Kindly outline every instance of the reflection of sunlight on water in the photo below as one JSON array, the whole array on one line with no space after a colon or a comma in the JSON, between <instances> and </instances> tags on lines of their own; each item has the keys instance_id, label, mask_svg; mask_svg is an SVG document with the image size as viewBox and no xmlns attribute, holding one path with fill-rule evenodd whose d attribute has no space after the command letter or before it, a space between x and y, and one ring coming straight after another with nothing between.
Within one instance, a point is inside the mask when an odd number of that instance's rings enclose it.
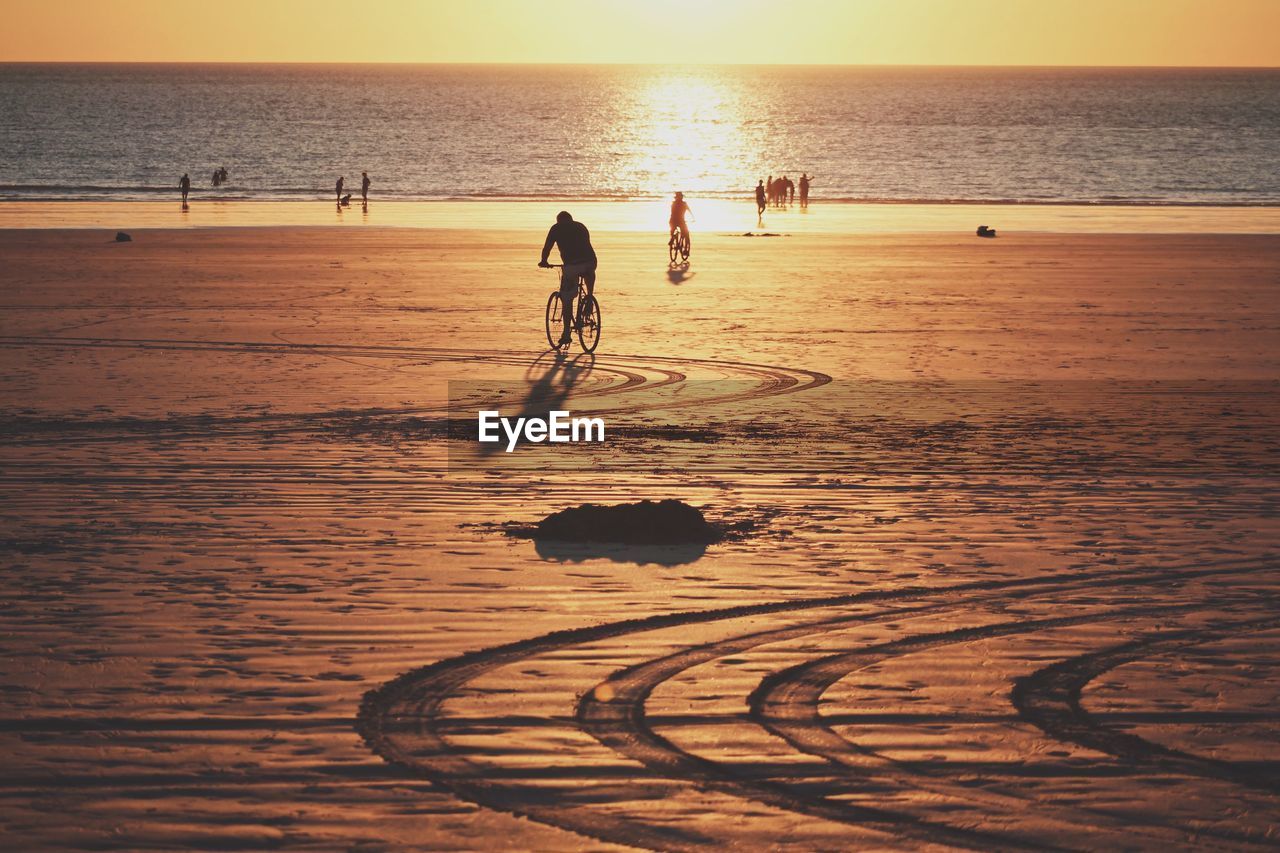
<instances>
[{"instance_id":1,"label":"reflection of sunlight on water","mask_svg":"<svg viewBox=\"0 0 1280 853\"><path fill-rule=\"evenodd\" d=\"M635 187L637 194L667 196L679 189L687 195L697 224L702 230L727 227L718 216L709 216L712 208L697 208L698 192L740 186L746 199L755 181L748 176L754 157L744 127L749 117L744 110L742 91L709 68L690 73L662 73L647 79L637 80L633 97L618 119L626 125L616 136L626 141L610 179L613 184Z\"/></svg>"}]
</instances>

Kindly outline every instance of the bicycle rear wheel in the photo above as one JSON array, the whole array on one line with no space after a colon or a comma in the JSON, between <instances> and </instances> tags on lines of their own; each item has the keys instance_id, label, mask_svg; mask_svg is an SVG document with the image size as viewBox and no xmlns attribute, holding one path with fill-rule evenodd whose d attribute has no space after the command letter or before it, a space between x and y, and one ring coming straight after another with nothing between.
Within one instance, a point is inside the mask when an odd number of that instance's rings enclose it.
<instances>
[{"instance_id":1,"label":"bicycle rear wheel","mask_svg":"<svg viewBox=\"0 0 1280 853\"><path fill-rule=\"evenodd\" d=\"M669 258L672 263L676 262L680 254L680 242L678 233L671 236L668 246L669 248Z\"/></svg>"},{"instance_id":2,"label":"bicycle rear wheel","mask_svg":"<svg viewBox=\"0 0 1280 853\"><path fill-rule=\"evenodd\" d=\"M549 346L554 349L558 348L560 337L563 331L562 302L558 290L553 290L548 300L546 310L546 336Z\"/></svg>"},{"instance_id":3,"label":"bicycle rear wheel","mask_svg":"<svg viewBox=\"0 0 1280 853\"><path fill-rule=\"evenodd\" d=\"M599 304L594 296L579 296L580 305L578 313L579 323L577 330L579 341L583 351L590 353L595 351L599 341L601 326L601 313Z\"/></svg>"}]
</instances>

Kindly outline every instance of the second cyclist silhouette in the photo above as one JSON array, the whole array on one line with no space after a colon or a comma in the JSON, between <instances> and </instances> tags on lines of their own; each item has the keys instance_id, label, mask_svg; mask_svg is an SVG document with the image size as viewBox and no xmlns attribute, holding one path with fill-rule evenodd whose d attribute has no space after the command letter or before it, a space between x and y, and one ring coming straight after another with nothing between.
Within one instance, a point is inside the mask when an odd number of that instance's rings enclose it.
<instances>
[{"instance_id":1,"label":"second cyclist silhouette","mask_svg":"<svg viewBox=\"0 0 1280 853\"><path fill-rule=\"evenodd\" d=\"M676 262L678 254L684 260L688 260L691 245L689 228L685 217L691 215L691 211L683 196L682 192L676 192L672 201L669 220L669 248L672 262ZM677 231L681 237L677 243Z\"/></svg>"}]
</instances>

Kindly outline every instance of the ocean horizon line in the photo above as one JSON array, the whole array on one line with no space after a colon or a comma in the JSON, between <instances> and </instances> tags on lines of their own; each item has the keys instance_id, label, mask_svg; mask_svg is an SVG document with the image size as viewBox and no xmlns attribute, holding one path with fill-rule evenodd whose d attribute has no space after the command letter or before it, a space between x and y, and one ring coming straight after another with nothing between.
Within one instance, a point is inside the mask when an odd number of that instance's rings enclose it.
<instances>
[{"instance_id":1,"label":"ocean horizon line","mask_svg":"<svg viewBox=\"0 0 1280 853\"><path fill-rule=\"evenodd\" d=\"M241 67L422 67L426 68L459 67L551 68L562 67L633 68L670 68L669 64L658 62L596 62L592 61L524 62L493 60L450 61L384 60L380 61L264 60L245 59L229 60L178 60L174 59L136 60L101 59L51 60L0 59L0 68L16 66L33 67L71 66L206 67L212 66ZM1280 71L1279 65L1159 65L1125 64L1118 65L998 64L847 63L684 63L680 69L785 68L837 69L1006 70L1085 70L1108 71L1142 70L1159 71Z\"/></svg>"}]
</instances>

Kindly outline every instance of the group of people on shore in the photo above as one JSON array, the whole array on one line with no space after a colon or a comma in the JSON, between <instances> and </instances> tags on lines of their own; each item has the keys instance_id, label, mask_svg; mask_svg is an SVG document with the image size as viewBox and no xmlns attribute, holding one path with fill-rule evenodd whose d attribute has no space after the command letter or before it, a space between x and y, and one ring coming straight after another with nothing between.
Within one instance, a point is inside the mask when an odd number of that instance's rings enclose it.
<instances>
[{"instance_id":1,"label":"group of people on shore","mask_svg":"<svg viewBox=\"0 0 1280 853\"><path fill-rule=\"evenodd\" d=\"M349 205L352 193L343 194L345 183L345 177L340 175L335 185L337 205L341 207ZM179 180L178 185L181 195L183 204L186 205L191 188L191 181L189 173L184 173ZM228 171L224 166L213 171L211 182L213 187L218 187L228 182ZM371 183L368 173L362 171L361 192L363 202L367 204L369 190Z\"/></svg>"},{"instance_id":2,"label":"group of people on shore","mask_svg":"<svg viewBox=\"0 0 1280 853\"><path fill-rule=\"evenodd\" d=\"M755 189L758 212L761 216L768 207L783 207L796 202L797 185L786 174L775 179L771 174L767 181L760 180ZM808 206L810 188L813 178L803 172L798 182L799 204L803 208ZM349 206L353 193L344 194L346 176L339 176L335 185L335 197L338 207ZM189 174L185 172L179 181L183 204L187 203L191 185ZM366 170L362 171L361 190L362 203L367 204L371 181ZM228 181L228 173L225 166L213 171L212 184L217 187Z\"/></svg>"},{"instance_id":3,"label":"group of people on shore","mask_svg":"<svg viewBox=\"0 0 1280 853\"><path fill-rule=\"evenodd\" d=\"M786 174L777 178L771 175L766 180L759 181L756 188L756 197L758 212L761 216L768 207L783 207L795 202L797 186ZM799 182L799 200L801 208L808 207L810 185L813 178L802 172Z\"/></svg>"},{"instance_id":4,"label":"group of people on shore","mask_svg":"<svg viewBox=\"0 0 1280 853\"><path fill-rule=\"evenodd\" d=\"M225 167L219 167L212 172L211 183L214 188L219 187L229 181L229 173ZM186 206L191 187L191 181L189 173L184 173L179 180L178 185L182 198L183 205Z\"/></svg>"},{"instance_id":5,"label":"group of people on shore","mask_svg":"<svg viewBox=\"0 0 1280 853\"><path fill-rule=\"evenodd\" d=\"M336 202L339 207L349 206L352 195L350 192L344 195L343 191L345 187L345 177L340 175L336 182L335 187ZM367 172L363 170L362 175L361 187L362 203L367 205L368 199L368 193L371 182Z\"/></svg>"}]
</instances>

